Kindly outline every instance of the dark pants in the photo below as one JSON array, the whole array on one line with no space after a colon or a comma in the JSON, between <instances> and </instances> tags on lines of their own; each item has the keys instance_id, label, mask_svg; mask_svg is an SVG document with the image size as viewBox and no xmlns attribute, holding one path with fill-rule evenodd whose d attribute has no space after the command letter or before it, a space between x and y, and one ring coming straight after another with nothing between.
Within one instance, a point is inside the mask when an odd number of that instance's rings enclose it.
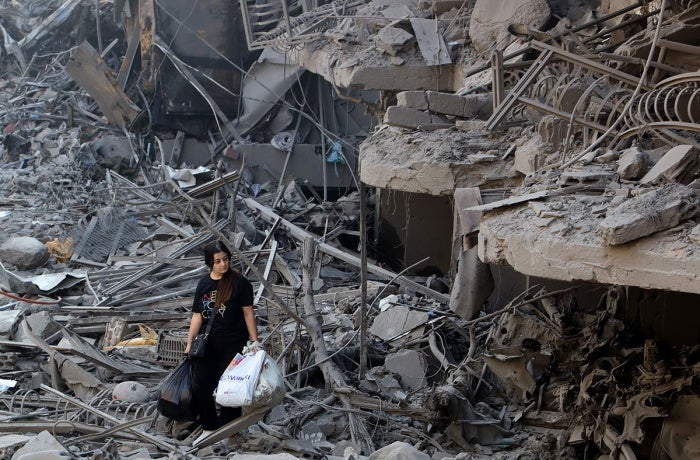
<instances>
[{"instance_id":1,"label":"dark pants","mask_svg":"<svg viewBox=\"0 0 700 460\"><path fill-rule=\"evenodd\" d=\"M208 430L215 430L241 416L241 408L221 407L218 415L213 393L221 376L234 356L242 351L246 341L217 338L211 335L207 343L205 357L194 360L194 401L199 413L199 419L203 429Z\"/></svg>"}]
</instances>

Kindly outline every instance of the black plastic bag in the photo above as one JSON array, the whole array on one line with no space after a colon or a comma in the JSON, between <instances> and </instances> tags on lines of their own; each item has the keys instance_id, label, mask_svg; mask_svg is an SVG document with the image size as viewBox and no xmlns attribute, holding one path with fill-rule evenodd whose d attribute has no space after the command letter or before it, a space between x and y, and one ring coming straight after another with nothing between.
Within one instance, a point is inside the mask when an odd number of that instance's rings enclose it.
<instances>
[{"instance_id":1,"label":"black plastic bag","mask_svg":"<svg viewBox=\"0 0 700 460\"><path fill-rule=\"evenodd\" d=\"M160 390L157 406L159 413L168 418L175 420L192 420L196 419L197 413L193 401L193 374L192 363L190 359L186 358L176 367L171 372L164 380Z\"/></svg>"}]
</instances>

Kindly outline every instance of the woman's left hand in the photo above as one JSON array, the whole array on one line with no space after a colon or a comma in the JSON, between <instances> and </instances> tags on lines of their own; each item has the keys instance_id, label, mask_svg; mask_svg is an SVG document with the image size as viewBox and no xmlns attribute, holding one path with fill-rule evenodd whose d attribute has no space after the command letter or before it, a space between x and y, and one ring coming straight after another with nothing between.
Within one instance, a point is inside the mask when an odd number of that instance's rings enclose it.
<instances>
[{"instance_id":1,"label":"woman's left hand","mask_svg":"<svg viewBox=\"0 0 700 460\"><path fill-rule=\"evenodd\" d=\"M256 352L263 349L262 345L256 340L254 341L248 341L246 346L244 347L243 354L255 353Z\"/></svg>"}]
</instances>

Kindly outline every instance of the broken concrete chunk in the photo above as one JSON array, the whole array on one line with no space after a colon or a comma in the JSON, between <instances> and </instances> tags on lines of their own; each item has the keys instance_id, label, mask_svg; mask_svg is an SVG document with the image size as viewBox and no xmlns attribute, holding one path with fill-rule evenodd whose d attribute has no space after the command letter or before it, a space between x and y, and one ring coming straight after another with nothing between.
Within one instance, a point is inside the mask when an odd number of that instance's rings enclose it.
<instances>
[{"instance_id":1,"label":"broken concrete chunk","mask_svg":"<svg viewBox=\"0 0 700 460\"><path fill-rule=\"evenodd\" d=\"M526 175L537 171L544 163L546 156L550 153L550 149L549 145L542 141L541 137L537 135L533 136L515 150L515 160L514 165L516 170Z\"/></svg>"},{"instance_id":2,"label":"broken concrete chunk","mask_svg":"<svg viewBox=\"0 0 700 460\"><path fill-rule=\"evenodd\" d=\"M42 266L49 258L49 252L45 245L37 239L32 237L12 237L4 242L0 247L0 259L17 267L22 270L33 269Z\"/></svg>"},{"instance_id":3,"label":"broken concrete chunk","mask_svg":"<svg viewBox=\"0 0 700 460\"><path fill-rule=\"evenodd\" d=\"M427 385L427 380L426 375L427 365L425 357L422 353L416 350L401 350L399 352L387 355L385 359L385 368L390 371L400 376L400 381L402 388L413 391L422 388Z\"/></svg>"},{"instance_id":4,"label":"broken concrete chunk","mask_svg":"<svg viewBox=\"0 0 700 460\"><path fill-rule=\"evenodd\" d=\"M619 245L664 230L672 228L696 214L698 206L698 200L691 188L676 184L672 184L661 187L639 196L635 197L613 209L609 210L608 215L599 227L604 242L609 245Z\"/></svg>"},{"instance_id":5,"label":"broken concrete chunk","mask_svg":"<svg viewBox=\"0 0 700 460\"><path fill-rule=\"evenodd\" d=\"M0 311L0 336L5 338L9 338L17 329L18 321L23 312L19 309L12 310Z\"/></svg>"},{"instance_id":6,"label":"broken concrete chunk","mask_svg":"<svg viewBox=\"0 0 700 460\"><path fill-rule=\"evenodd\" d=\"M419 110L428 110L428 101L427 96L425 91L403 91L396 94L397 100L397 105L403 107L407 107Z\"/></svg>"},{"instance_id":7,"label":"broken concrete chunk","mask_svg":"<svg viewBox=\"0 0 700 460\"><path fill-rule=\"evenodd\" d=\"M493 106L491 94L474 94L463 96L452 93L433 91L412 91L411 94L402 97L399 101L399 105L404 105L418 109L424 110L428 110L433 113L445 114L463 118L474 119L472 118L486 119L491 115ZM424 103L421 99L421 93L423 94L422 98L428 100Z\"/></svg>"},{"instance_id":8,"label":"broken concrete chunk","mask_svg":"<svg viewBox=\"0 0 700 460\"><path fill-rule=\"evenodd\" d=\"M691 231L689 237L694 243L699 244L700 244L700 224L697 224Z\"/></svg>"},{"instance_id":9,"label":"broken concrete chunk","mask_svg":"<svg viewBox=\"0 0 700 460\"><path fill-rule=\"evenodd\" d=\"M411 24L417 41L420 52L428 66L435 66L448 64L452 64L452 59L446 45L445 40L439 27L437 19L411 18Z\"/></svg>"},{"instance_id":10,"label":"broken concrete chunk","mask_svg":"<svg viewBox=\"0 0 700 460\"><path fill-rule=\"evenodd\" d=\"M421 333L422 329L421 325L426 323L428 319L428 313L424 312L411 310L407 307L402 305L395 305L380 314L375 318L369 332L385 341L389 341L405 333L412 331L414 334Z\"/></svg>"},{"instance_id":11,"label":"broken concrete chunk","mask_svg":"<svg viewBox=\"0 0 700 460\"><path fill-rule=\"evenodd\" d=\"M469 34L473 44L479 53L494 48L503 49L514 39L507 30L508 25L515 23L526 24L536 29L540 28L548 21L551 14L551 10L546 0L477 0L471 15L469 26Z\"/></svg>"},{"instance_id":12,"label":"broken concrete chunk","mask_svg":"<svg viewBox=\"0 0 700 460\"><path fill-rule=\"evenodd\" d=\"M624 151L618 161L618 167L617 172L622 179L629 180L637 179L645 172L648 159L647 154L635 146Z\"/></svg>"},{"instance_id":13,"label":"broken concrete chunk","mask_svg":"<svg viewBox=\"0 0 700 460\"><path fill-rule=\"evenodd\" d=\"M689 183L698 171L699 162L698 158L700 151L691 145L679 145L672 148L667 152L663 156L640 181L643 184L651 183L663 178L669 181L673 181L685 184Z\"/></svg>"},{"instance_id":14,"label":"broken concrete chunk","mask_svg":"<svg viewBox=\"0 0 700 460\"><path fill-rule=\"evenodd\" d=\"M0 452L5 453L5 459L10 454L17 448L23 445L32 438L31 437L19 434L7 434L0 437Z\"/></svg>"},{"instance_id":15,"label":"broken concrete chunk","mask_svg":"<svg viewBox=\"0 0 700 460\"><path fill-rule=\"evenodd\" d=\"M70 458L71 456L67 450L47 431L43 431L31 439L21 448L16 451L12 457L13 460L26 459L36 459L49 460Z\"/></svg>"},{"instance_id":16,"label":"broken concrete chunk","mask_svg":"<svg viewBox=\"0 0 700 460\"><path fill-rule=\"evenodd\" d=\"M462 131L468 132L473 131L486 131L486 122L482 120L456 120L455 122L456 128Z\"/></svg>"},{"instance_id":17,"label":"broken concrete chunk","mask_svg":"<svg viewBox=\"0 0 700 460\"><path fill-rule=\"evenodd\" d=\"M392 6L388 6L382 10L381 15L388 19L405 19L415 15L407 5L394 5Z\"/></svg>"},{"instance_id":18,"label":"broken concrete chunk","mask_svg":"<svg viewBox=\"0 0 700 460\"><path fill-rule=\"evenodd\" d=\"M411 445L407 443L399 441L396 441L389 445L375 451L369 456L368 460L431 460L430 456L422 452L421 452Z\"/></svg>"},{"instance_id":19,"label":"broken concrete chunk","mask_svg":"<svg viewBox=\"0 0 700 460\"><path fill-rule=\"evenodd\" d=\"M607 150L606 152L596 157L595 160L596 163L610 163L614 162L618 160L620 156L619 152L618 152L614 150Z\"/></svg>"},{"instance_id":20,"label":"broken concrete chunk","mask_svg":"<svg viewBox=\"0 0 700 460\"><path fill-rule=\"evenodd\" d=\"M463 97L456 94L432 91L427 91L426 95L428 103L428 109L432 112L464 117L465 100Z\"/></svg>"},{"instance_id":21,"label":"broken concrete chunk","mask_svg":"<svg viewBox=\"0 0 700 460\"><path fill-rule=\"evenodd\" d=\"M540 119L537 125L537 129L538 133L543 140L553 145L562 145L566 139L569 128L569 121L552 115L546 115ZM527 113L530 114L537 113L532 110L528 110Z\"/></svg>"},{"instance_id":22,"label":"broken concrete chunk","mask_svg":"<svg viewBox=\"0 0 700 460\"><path fill-rule=\"evenodd\" d=\"M384 116L384 123L394 126L412 129L419 128L423 126L438 124L443 124L447 125L452 123L445 119L445 118L422 111L406 107L394 106L390 106Z\"/></svg>"},{"instance_id":23,"label":"broken concrete chunk","mask_svg":"<svg viewBox=\"0 0 700 460\"><path fill-rule=\"evenodd\" d=\"M415 128L422 124L429 124L431 120L430 114L426 112L406 107L394 106L390 106L387 110L384 117L384 123L396 126L410 128Z\"/></svg>"},{"instance_id":24,"label":"broken concrete chunk","mask_svg":"<svg viewBox=\"0 0 700 460\"><path fill-rule=\"evenodd\" d=\"M371 393L379 393L388 399L394 401L404 401L407 395L398 379L389 370L384 367L374 367L367 372L364 379L359 384L359 388L363 391Z\"/></svg>"},{"instance_id":25,"label":"broken concrete chunk","mask_svg":"<svg viewBox=\"0 0 700 460\"><path fill-rule=\"evenodd\" d=\"M45 339L59 330L57 325L53 320L49 312L47 311L37 311L25 317L25 321L33 333Z\"/></svg>"},{"instance_id":26,"label":"broken concrete chunk","mask_svg":"<svg viewBox=\"0 0 700 460\"><path fill-rule=\"evenodd\" d=\"M483 93L481 94L470 94L461 96L465 101L463 114L461 115L465 118L486 120L493 114L493 97L492 93Z\"/></svg>"},{"instance_id":27,"label":"broken concrete chunk","mask_svg":"<svg viewBox=\"0 0 700 460\"><path fill-rule=\"evenodd\" d=\"M392 56L396 56L403 46L413 38L413 35L406 31L396 27L388 26L381 29L376 36L375 44L377 48Z\"/></svg>"},{"instance_id":28,"label":"broken concrete chunk","mask_svg":"<svg viewBox=\"0 0 700 460\"><path fill-rule=\"evenodd\" d=\"M360 454L361 448L351 441L347 440L340 440L334 447L332 451L332 455L346 459L356 458L360 458Z\"/></svg>"},{"instance_id":29,"label":"broken concrete chunk","mask_svg":"<svg viewBox=\"0 0 700 460\"><path fill-rule=\"evenodd\" d=\"M569 170L562 173L558 183L565 186L586 185L593 185L604 186L611 182L615 177L615 173L604 167L590 165L590 166L578 169Z\"/></svg>"}]
</instances>

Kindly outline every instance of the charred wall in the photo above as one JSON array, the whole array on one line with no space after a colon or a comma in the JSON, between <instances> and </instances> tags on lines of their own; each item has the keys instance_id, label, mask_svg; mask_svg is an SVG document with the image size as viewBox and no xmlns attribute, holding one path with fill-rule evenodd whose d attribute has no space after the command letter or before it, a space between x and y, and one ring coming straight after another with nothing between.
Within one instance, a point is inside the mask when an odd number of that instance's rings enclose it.
<instances>
[{"instance_id":1,"label":"charred wall","mask_svg":"<svg viewBox=\"0 0 700 460\"><path fill-rule=\"evenodd\" d=\"M242 72L251 53L242 45L245 41L243 33L240 10L237 3L223 0L205 0L194 2L183 0L168 0L156 3L156 29L182 61L197 69L204 87L217 102L223 111L230 115L236 114L240 108L239 95L242 77ZM164 112L169 115L186 115L209 116L212 110L194 87L183 77L177 71L171 62L165 58L158 79L162 100L161 105Z\"/></svg>"},{"instance_id":2,"label":"charred wall","mask_svg":"<svg viewBox=\"0 0 700 460\"><path fill-rule=\"evenodd\" d=\"M389 263L399 269L409 266L427 257L430 259L412 270L420 275L443 275L449 272L451 256L453 205L450 197L396 191L380 190L378 204L379 227L378 242L379 253L378 259Z\"/></svg>"}]
</instances>

